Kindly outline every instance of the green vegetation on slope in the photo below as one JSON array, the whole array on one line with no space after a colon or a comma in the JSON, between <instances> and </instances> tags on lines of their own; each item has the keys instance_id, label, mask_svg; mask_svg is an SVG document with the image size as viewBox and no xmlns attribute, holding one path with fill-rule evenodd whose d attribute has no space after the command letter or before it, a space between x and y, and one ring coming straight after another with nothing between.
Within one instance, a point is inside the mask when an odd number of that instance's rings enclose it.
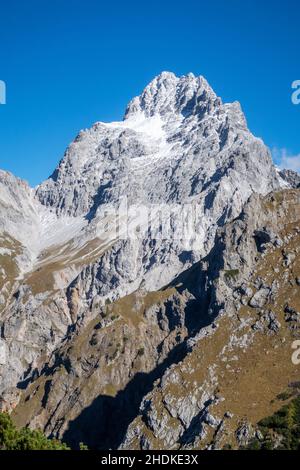
<instances>
[{"instance_id":1,"label":"green vegetation on slope","mask_svg":"<svg viewBox=\"0 0 300 470\"><path fill-rule=\"evenodd\" d=\"M300 450L300 396L298 396L283 407L273 415L262 420L258 424L261 435L260 439L256 438L252 440L249 448L255 450L271 450L275 449L282 450Z\"/></svg>"},{"instance_id":2,"label":"green vegetation on slope","mask_svg":"<svg viewBox=\"0 0 300 470\"><path fill-rule=\"evenodd\" d=\"M47 439L42 432L35 430L31 430L28 428L22 428L18 430L13 423L11 417L6 413L0 413L0 450L70 450L67 446L58 440Z\"/></svg>"}]
</instances>

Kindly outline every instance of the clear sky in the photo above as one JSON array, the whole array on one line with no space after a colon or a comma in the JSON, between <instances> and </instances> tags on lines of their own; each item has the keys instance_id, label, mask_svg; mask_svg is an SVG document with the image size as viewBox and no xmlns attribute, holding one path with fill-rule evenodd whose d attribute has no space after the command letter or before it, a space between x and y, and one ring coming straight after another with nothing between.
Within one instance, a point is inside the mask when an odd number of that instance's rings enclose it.
<instances>
[{"instance_id":1,"label":"clear sky","mask_svg":"<svg viewBox=\"0 0 300 470\"><path fill-rule=\"evenodd\" d=\"M273 148L277 163L281 159L293 167L300 166L300 106L293 105L291 99L291 83L300 78L300 0L152 0L147 1L55 0L0 0L0 79L7 83L7 105L0 105L0 168L11 171L35 185L51 174L68 144L82 128L90 127L95 121L121 120L127 102L141 91L152 78L163 70L168 70L180 75L190 72L205 76L218 95L225 101L240 100L251 130Z\"/></svg>"}]
</instances>

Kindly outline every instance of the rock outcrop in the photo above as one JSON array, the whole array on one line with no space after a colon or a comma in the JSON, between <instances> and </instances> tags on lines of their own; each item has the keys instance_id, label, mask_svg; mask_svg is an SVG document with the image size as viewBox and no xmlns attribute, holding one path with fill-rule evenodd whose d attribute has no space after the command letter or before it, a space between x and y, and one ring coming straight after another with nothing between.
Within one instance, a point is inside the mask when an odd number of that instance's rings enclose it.
<instances>
[{"instance_id":1,"label":"rock outcrop","mask_svg":"<svg viewBox=\"0 0 300 470\"><path fill-rule=\"evenodd\" d=\"M299 337L299 287L296 282L300 267L300 190L274 193L264 198L253 196L245 207L240 217L220 230L216 238L215 247L205 260L208 290L207 294L211 299L208 312L211 316L211 328L201 328L198 334L188 340L190 348L187 354L180 362L169 367L153 388L143 399L138 415L130 425L120 447L124 449L211 449L236 448L247 446L257 435L257 423L264 417L277 411L281 406L281 392L297 381L298 369L291 361L293 340ZM283 248L271 242L263 254L257 248L255 237L256 230L268 225L283 242ZM284 259L285 250L294 254L293 262L287 266Z\"/></svg>"},{"instance_id":2,"label":"rock outcrop","mask_svg":"<svg viewBox=\"0 0 300 470\"><path fill-rule=\"evenodd\" d=\"M245 118L238 103L225 104L217 97L204 78L191 75L179 77L164 71L150 83L141 94L128 104L123 122L106 123L98 122L90 129L81 131L69 148L51 177L35 189L5 172L0 172L0 393L2 408L13 411L14 419L21 424L43 428L47 435L64 438L76 447L81 440L95 447L163 447L200 445L219 446L226 423L232 421L230 409L222 415L211 411L223 401L216 390L214 362L208 365L209 374L195 387L189 388L177 378L179 363L190 369L189 360L202 342L213 341L220 329L219 323L229 321L230 327L224 327L224 335L229 334L234 345L249 341L238 337L238 305L248 309L252 316L259 309L263 310L261 318L253 318L253 329L247 322L250 338L259 332L281 335L283 320L270 305L280 290L280 286L261 277L249 282L259 260L266 258L270 250L282 251L286 279L297 260L297 252L292 249L282 232L286 213L291 224L291 206L298 217L297 191L282 188L296 187L296 176L276 172L268 148L248 130ZM174 383L187 392L174 404L172 395L160 392L162 383ZM156 390L165 404L163 410L155 409ZM213 428L215 438L208 444L207 436ZM98 427L89 427L94 418Z\"/></svg>"}]
</instances>

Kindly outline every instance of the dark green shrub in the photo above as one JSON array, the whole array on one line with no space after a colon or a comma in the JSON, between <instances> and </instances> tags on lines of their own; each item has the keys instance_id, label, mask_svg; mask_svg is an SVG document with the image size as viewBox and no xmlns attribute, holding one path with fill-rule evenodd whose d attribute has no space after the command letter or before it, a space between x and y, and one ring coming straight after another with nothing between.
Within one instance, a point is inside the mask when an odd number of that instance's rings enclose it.
<instances>
[{"instance_id":1,"label":"dark green shrub","mask_svg":"<svg viewBox=\"0 0 300 470\"><path fill-rule=\"evenodd\" d=\"M225 278L229 279L233 279L238 276L239 272L239 270L237 269L233 269L231 270L225 270L224 275L225 273Z\"/></svg>"},{"instance_id":2,"label":"dark green shrub","mask_svg":"<svg viewBox=\"0 0 300 470\"><path fill-rule=\"evenodd\" d=\"M271 450L275 449L284 450L300 450L300 396L292 400L271 416L262 419L258 424L260 430L263 436L262 442L255 438L249 445L248 449L254 449ZM285 397L285 394L279 394Z\"/></svg>"},{"instance_id":3,"label":"dark green shrub","mask_svg":"<svg viewBox=\"0 0 300 470\"><path fill-rule=\"evenodd\" d=\"M28 428L17 429L13 423L11 417L6 413L0 413L0 449L3 450L70 450L67 446L58 440L54 439L47 439L42 432L35 430L31 430Z\"/></svg>"}]
</instances>

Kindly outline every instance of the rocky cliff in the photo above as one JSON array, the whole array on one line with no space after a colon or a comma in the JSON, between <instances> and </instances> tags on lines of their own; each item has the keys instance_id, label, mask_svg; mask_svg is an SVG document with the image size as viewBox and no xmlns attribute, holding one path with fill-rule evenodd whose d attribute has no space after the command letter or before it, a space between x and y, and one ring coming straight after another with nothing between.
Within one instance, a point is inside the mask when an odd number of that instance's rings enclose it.
<instances>
[{"instance_id":1,"label":"rocky cliff","mask_svg":"<svg viewBox=\"0 0 300 470\"><path fill-rule=\"evenodd\" d=\"M293 236L299 205L297 190L287 189L298 186L296 177L276 171L266 146L249 131L239 103L223 104L203 77L185 76L179 78L164 71L150 83L140 95L129 103L123 122L97 123L90 129L80 132L49 179L34 190L4 171L0 173L0 328L0 392L2 408L12 411L16 423L42 428L48 435L62 438L75 447L82 441L93 447L162 448L191 445L216 446L217 439L209 438L227 423L221 412L212 413L211 409L226 401L229 415L237 413L235 419L227 418L234 428L240 416L216 388L221 388L223 375L216 376L217 362L221 361L225 371L230 369L219 348L232 348L236 357L244 327L249 337L249 352L268 324L282 324L273 311L260 311L275 295L275 286L262 276L252 277L269 252L282 254L285 262L299 253L290 254L286 237ZM199 431L191 443L185 438L195 426ZM181 369L194 377L192 382L181 375ZM261 327L251 328L255 318ZM272 329L271 340L279 338Z\"/></svg>"}]
</instances>

